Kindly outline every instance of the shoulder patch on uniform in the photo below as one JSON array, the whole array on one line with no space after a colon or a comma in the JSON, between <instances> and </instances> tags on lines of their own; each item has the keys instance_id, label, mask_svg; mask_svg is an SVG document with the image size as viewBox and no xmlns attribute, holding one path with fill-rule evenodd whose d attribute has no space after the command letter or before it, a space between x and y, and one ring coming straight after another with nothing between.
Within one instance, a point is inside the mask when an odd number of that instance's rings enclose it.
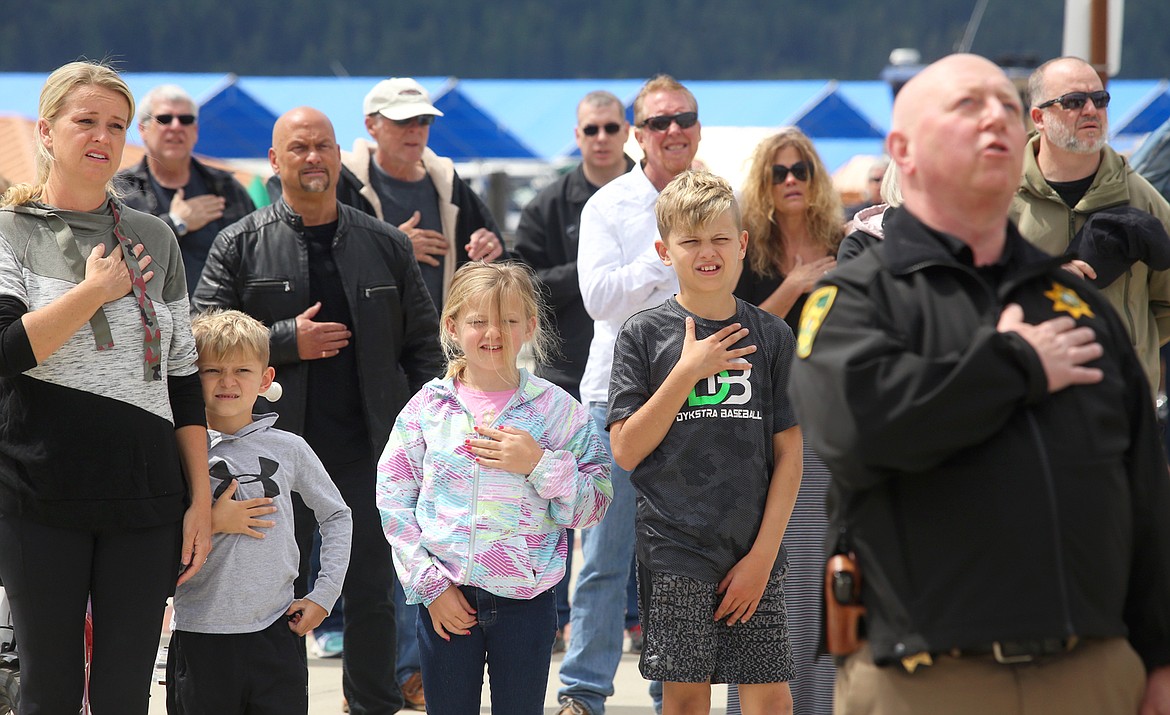
<instances>
[{"instance_id":1,"label":"shoulder patch on uniform","mask_svg":"<svg viewBox=\"0 0 1170 715\"><path fill-rule=\"evenodd\" d=\"M1059 283L1054 281L1051 289L1043 294L1053 301L1053 312L1068 312L1075 320L1084 317L1094 318L1094 314L1090 307L1081 298L1075 291Z\"/></svg>"},{"instance_id":2,"label":"shoulder patch on uniform","mask_svg":"<svg viewBox=\"0 0 1170 715\"><path fill-rule=\"evenodd\" d=\"M796 355L801 358L806 358L811 354L813 342L827 315L832 305L838 290L836 286L829 285L816 289L809 297L802 311L799 326L799 335L797 340Z\"/></svg>"}]
</instances>

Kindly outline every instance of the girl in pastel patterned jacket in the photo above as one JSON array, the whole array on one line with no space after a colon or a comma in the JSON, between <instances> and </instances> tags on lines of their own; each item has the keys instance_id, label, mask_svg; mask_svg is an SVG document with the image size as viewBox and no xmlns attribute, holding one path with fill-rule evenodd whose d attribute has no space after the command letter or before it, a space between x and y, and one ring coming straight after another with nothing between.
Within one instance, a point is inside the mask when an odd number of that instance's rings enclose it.
<instances>
[{"instance_id":1,"label":"girl in pastel patterned jacket","mask_svg":"<svg viewBox=\"0 0 1170 715\"><path fill-rule=\"evenodd\" d=\"M417 630L426 702L433 712L479 714L484 663L490 668L492 711L520 715L542 713L556 623L554 588L565 572L566 528L588 527L601 519L612 497L608 457L587 410L560 388L517 367L517 353L529 341L538 360L545 354L546 335L541 331L539 295L531 272L520 264L474 262L464 266L455 274L441 318L441 339L448 356L447 376L430 382L402 409L379 463L376 499L408 603L420 604Z\"/></svg>"}]
</instances>

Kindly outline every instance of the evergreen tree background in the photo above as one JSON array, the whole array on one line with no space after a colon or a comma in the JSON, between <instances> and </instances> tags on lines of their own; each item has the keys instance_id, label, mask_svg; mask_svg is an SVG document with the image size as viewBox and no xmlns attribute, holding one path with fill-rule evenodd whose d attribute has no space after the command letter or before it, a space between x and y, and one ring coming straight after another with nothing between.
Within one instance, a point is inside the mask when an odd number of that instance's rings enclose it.
<instances>
[{"instance_id":1,"label":"evergreen tree background","mask_svg":"<svg viewBox=\"0 0 1170 715\"><path fill-rule=\"evenodd\" d=\"M198 71L261 75L382 75L557 78L645 77L662 70L684 79L877 78L893 47L917 47L927 62L953 51L978 0L434 0L428 2L397 0L155 0L88 0L27 0L7 5L0 29L0 71L47 71L79 57L114 59L123 71ZM990 0L970 51L996 59L1009 55L1045 60L1060 54L1065 0ZM1169 2L1165 0L1126 0L1121 77L1150 78L1170 76Z\"/></svg>"}]
</instances>

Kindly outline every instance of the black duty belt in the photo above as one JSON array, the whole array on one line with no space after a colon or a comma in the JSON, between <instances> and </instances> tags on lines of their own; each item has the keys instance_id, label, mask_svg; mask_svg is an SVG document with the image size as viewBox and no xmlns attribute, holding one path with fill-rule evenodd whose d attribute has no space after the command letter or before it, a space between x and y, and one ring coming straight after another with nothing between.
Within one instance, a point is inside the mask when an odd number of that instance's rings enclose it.
<instances>
[{"instance_id":1,"label":"black duty belt","mask_svg":"<svg viewBox=\"0 0 1170 715\"><path fill-rule=\"evenodd\" d=\"M987 645L970 648L957 649L950 654L957 657L966 657L991 655L997 663L1008 664L1030 663L1045 657L1062 654L1073 650L1078 644L1078 637L1072 636L1065 638L1042 638L1006 641L997 641Z\"/></svg>"}]
</instances>

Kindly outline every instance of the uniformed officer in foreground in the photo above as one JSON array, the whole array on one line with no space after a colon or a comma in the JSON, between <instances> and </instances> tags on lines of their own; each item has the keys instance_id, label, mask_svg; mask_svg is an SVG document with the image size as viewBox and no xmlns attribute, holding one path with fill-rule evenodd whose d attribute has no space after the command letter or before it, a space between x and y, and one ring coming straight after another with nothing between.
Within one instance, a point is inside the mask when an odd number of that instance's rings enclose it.
<instances>
[{"instance_id":1,"label":"uniformed officer in foreground","mask_svg":"<svg viewBox=\"0 0 1170 715\"><path fill-rule=\"evenodd\" d=\"M901 174L904 209L886 225L886 240L831 273L811 295L804 310L790 390L807 438L834 474L829 498L834 553L854 554L859 571L864 640L840 665L836 696L837 713L1137 713L1170 712L1170 487L1143 372L1119 318L1095 289L1023 240L1006 215L1019 179L1025 138L1020 97L998 66L974 55L942 58L905 85L896 100L887 149Z\"/></svg>"}]
</instances>

